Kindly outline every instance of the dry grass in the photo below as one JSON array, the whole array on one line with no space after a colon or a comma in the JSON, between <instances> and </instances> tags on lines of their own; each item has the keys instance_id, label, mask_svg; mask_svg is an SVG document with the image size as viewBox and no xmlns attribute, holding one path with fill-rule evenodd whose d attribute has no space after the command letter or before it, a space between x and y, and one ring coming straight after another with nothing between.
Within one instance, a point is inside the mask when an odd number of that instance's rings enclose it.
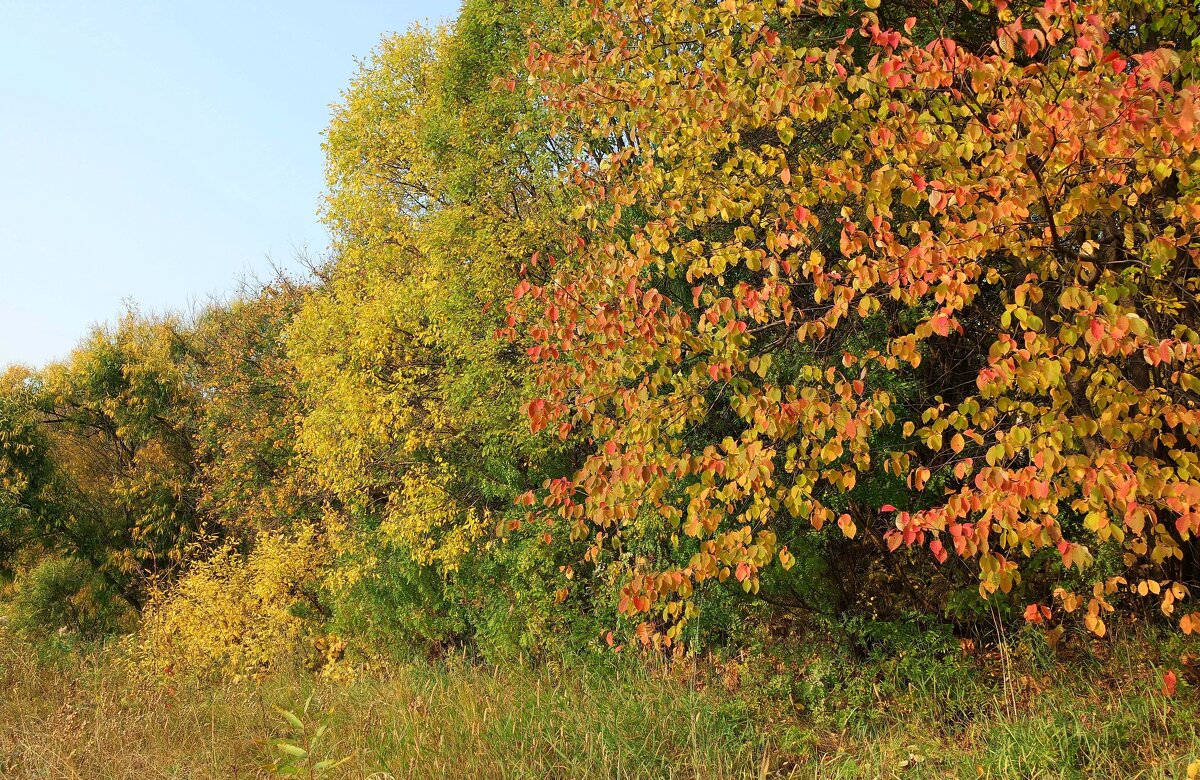
<instances>
[{"instance_id":1,"label":"dry grass","mask_svg":"<svg viewBox=\"0 0 1200 780\"><path fill-rule=\"evenodd\" d=\"M764 754L751 725L733 710L725 711L715 697L642 672L571 670L483 669L463 664L399 669L347 684L320 682L305 674L279 674L258 687L247 684L154 683L121 673L112 653L38 660L27 645L0 641L0 776L7 778L242 778L271 776L270 763L282 755L271 742L282 737L302 746L319 724L328 729L312 753L317 758L350 758L327 776L355 778L552 778L585 777L664 778L671 777L740 778L757 775ZM291 709L305 721L307 735L297 734L275 708ZM311 694L309 712L301 710Z\"/></svg>"},{"instance_id":2,"label":"dry grass","mask_svg":"<svg viewBox=\"0 0 1200 780\"><path fill-rule=\"evenodd\" d=\"M1026 777L1049 778L1182 777L1200 753L1200 724L1195 686L1184 680L1169 701L1154 689L1156 669L1146 668L1119 684L1097 683L1093 673L1070 668L1017 681L1017 702L982 677L977 688L949 689L935 677L926 685L890 679L876 667L849 684L871 692L866 705L839 698L836 711L820 716L768 699L751 685L732 694L718 682L707 688L694 677L656 673L628 664L537 670L484 668L453 662L393 669L347 684L318 681L303 673L282 673L261 684L155 683L124 673L116 652L45 654L0 632L0 777L17 779L269 778L281 753L272 741L284 738L303 747L322 724L327 730L312 750L313 759L349 759L323 777L380 780L408 778L873 778ZM295 711L304 723L304 734L288 724L276 707ZM1137 656L1120 660L1125 673L1136 672Z\"/></svg>"}]
</instances>

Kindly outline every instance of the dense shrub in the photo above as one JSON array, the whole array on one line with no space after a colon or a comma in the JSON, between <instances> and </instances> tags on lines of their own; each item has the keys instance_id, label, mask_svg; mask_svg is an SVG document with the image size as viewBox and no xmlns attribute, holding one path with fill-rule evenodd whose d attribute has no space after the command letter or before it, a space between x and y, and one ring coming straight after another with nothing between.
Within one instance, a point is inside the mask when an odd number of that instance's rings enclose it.
<instances>
[{"instance_id":1,"label":"dense shrub","mask_svg":"<svg viewBox=\"0 0 1200 780\"><path fill-rule=\"evenodd\" d=\"M94 639L131 627L136 619L128 604L85 562L69 557L50 556L42 559L28 570L20 573L11 586L11 599L5 608L11 628L37 635L67 634L86 639Z\"/></svg>"},{"instance_id":2,"label":"dense shrub","mask_svg":"<svg viewBox=\"0 0 1200 780\"><path fill-rule=\"evenodd\" d=\"M303 526L293 532L262 535L249 553L244 555L227 545L205 560L195 563L187 574L167 590L156 593L146 612L138 643L139 660L145 667L167 674L225 674L241 677L261 674L282 658L295 657L303 648L301 642L319 628L320 603L317 595L326 554L316 530Z\"/></svg>"}]
</instances>

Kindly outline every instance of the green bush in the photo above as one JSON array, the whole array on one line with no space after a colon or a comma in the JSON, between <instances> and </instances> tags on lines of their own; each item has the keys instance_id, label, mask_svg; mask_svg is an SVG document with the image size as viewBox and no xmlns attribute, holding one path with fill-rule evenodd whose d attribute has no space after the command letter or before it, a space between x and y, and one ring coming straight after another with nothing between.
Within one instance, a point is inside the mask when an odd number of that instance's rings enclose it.
<instances>
[{"instance_id":1,"label":"green bush","mask_svg":"<svg viewBox=\"0 0 1200 780\"><path fill-rule=\"evenodd\" d=\"M48 557L18 575L13 585L12 599L7 607L11 626L16 630L32 634L58 633L91 640L132 628L133 611L86 562L71 557Z\"/></svg>"},{"instance_id":2,"label":"green bush","mask_svg":"<svg viewBox=\"0 0 1200 780\"><path fill-rule=\"evenodd\" d=\"M559 559L568 560L567 556L546 551L541 535L523 531L483 543L463 559L459 569L444 572L419 564L403 551L382 543L373 549L374 563L364 569L366 575L333 598L333 632L368 651L394 660L437 657L462 650L491 661L518 658L543 660L597 647L604 632L618 626L614 604L600 603L585 589L571 590L565 602L558 603L558 589L571 584L559 569Z\"/></svg>"},{"instance_id":3,"label":"green bush","mask_svg":"<svg viewBox=\"0 0 1200 780\"><path fill-rule=\"evenodd\" d=\"M453 602L447 590L447 580L431 568L419 566L409 555L386 544L380 544L373 551L374 563L362 565L363 574L352 585L332 594L333 610L332 631L369 654L399 660L415 657L437 657L462 644L467 636L467 624L461 608Z\"/></svg>"}]
</instances>

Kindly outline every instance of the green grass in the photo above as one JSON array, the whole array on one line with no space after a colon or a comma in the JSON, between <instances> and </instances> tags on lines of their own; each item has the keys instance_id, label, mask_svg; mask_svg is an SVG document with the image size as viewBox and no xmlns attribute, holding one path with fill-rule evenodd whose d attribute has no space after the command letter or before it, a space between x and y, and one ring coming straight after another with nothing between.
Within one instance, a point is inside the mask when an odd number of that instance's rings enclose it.
<instances>
[{"instance_id":1,"label":"green grass","mask_svg":"<svg viewBox=\"0 0 1200 780\"><path fill-rule=\"evenodd\" d=\"M1026 657L998 666L991 656L967 659L915 656L854 662L816 652L747 656L745 660L668 666L622 658L528 669L484 667L457 660L377 669L347 684L284 671L258 684L147 681L126 673L117 649L50 652L0 632L0 778L243 778L272 776L271 764L284 756L275 739L304 747L320 725L326 730L312 749L313 760L347 758L325 778L716 778L1185 778L1188 764L1200 757L1200 718L1197 691L1185 675L1169 700L1159 689L1161 669L1182 667L1177 650L1130 640L1114 646L1108 656L1061 663ZM304 724L302 734L276 708L292 710Z\"/></svg>"}]
</instances>

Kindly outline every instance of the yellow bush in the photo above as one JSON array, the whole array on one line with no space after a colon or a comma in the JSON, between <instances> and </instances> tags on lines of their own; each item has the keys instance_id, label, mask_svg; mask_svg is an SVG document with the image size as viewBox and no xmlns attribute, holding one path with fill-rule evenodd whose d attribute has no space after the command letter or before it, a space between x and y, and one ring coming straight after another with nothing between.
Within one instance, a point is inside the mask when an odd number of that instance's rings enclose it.
<instances>
[{"instance_id":1,"label":"yellow bush","mask_svg":"<svg viewBox=\"0 0 1200 780\"><path fill-rule=\"evenodd\" d=\"M297 649L315 622L305 615L316 605L314 591L327 556L325 547L313 528L307 526L295 533L263 535L247 556L227 547L196 566L170 589L158 592L147 610L138 657L142 667L159 673L212 674L239 677L259 675Z\"/></svg>"}]
</instances>

